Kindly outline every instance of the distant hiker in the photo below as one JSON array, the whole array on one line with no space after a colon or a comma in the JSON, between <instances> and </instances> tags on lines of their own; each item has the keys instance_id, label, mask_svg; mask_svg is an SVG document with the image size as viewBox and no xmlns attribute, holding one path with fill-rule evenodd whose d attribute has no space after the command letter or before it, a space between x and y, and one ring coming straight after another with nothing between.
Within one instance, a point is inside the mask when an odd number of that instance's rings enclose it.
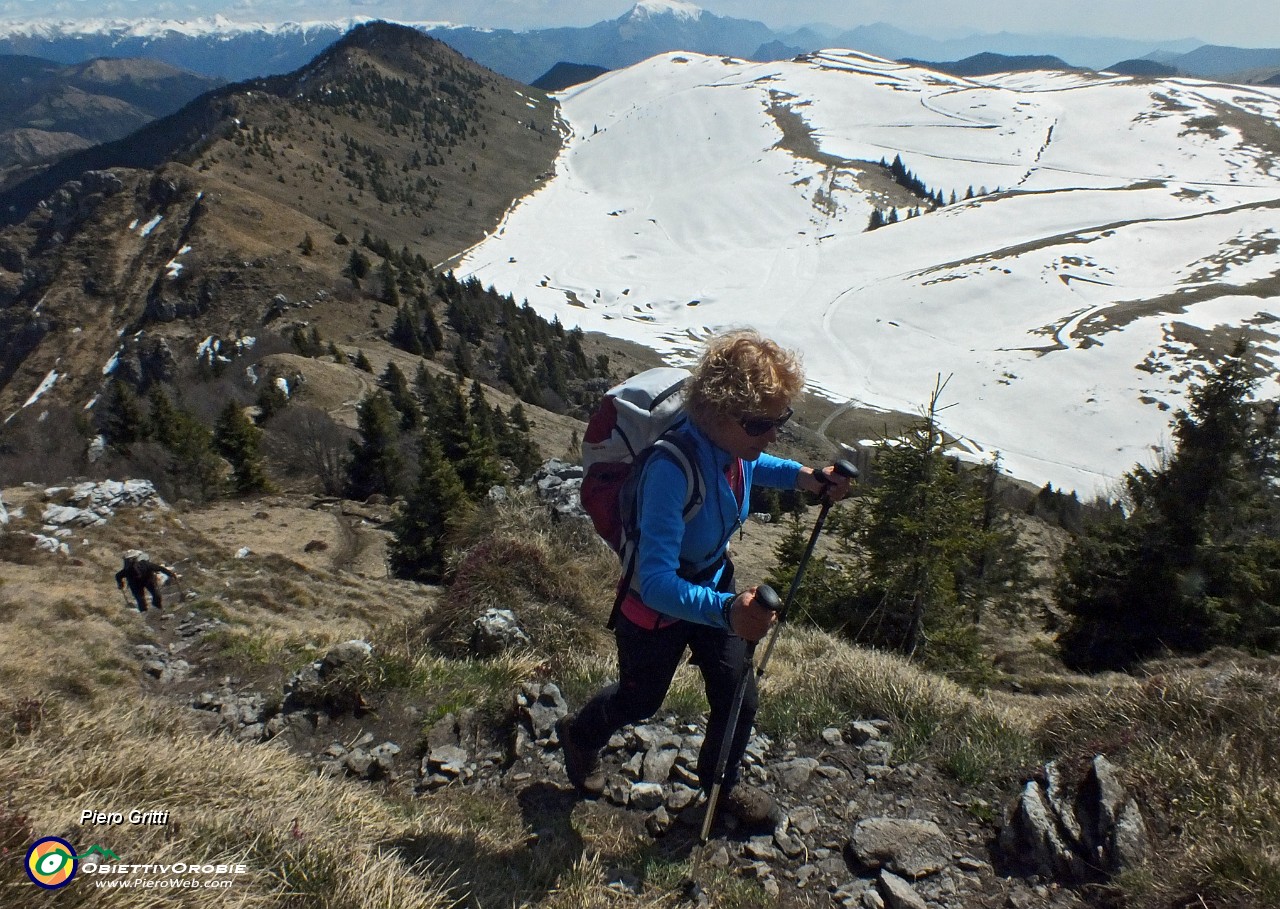
<instances>
[{"instance_id":1,"label":"distant hiker","mask_svg":"<svg viewBox=\"0 0 1280 909\"><path fill-rule=\"evenodd\" d=\"M678 445L701 477L704 500L691 518L685 500L691 479L669 448L654 449L641 463L636 492L636 556L634 573L615 613L613 626L618 650L619 680L596 694L576 715L567 716L557 725L569 779L583 795L598 796L606 784L599 753L617 729L647 719L659 709L687 647L703 678L711 713L697 768L703 792L710 793L732 702L747 665L748 643L764 638L777 616L755 600L757 587L736 594L727 543L749 515L751 484L777 488L795 488L840 499L848 493L849 481L829 467L820 471L764 453L793 413L791 403L804 386L797 356L754 332L735 332L714 338L683 388L685 417L667 432L683 436ZM720 808L750 827L774 826L779 820L778 808L766 793L737 779L758 706L753 672L737 728L733 731Z\"/></svg>"},{"instance_id":2,"label":"distant hiker","mask_svg":"<svg viewBox=\"0 0 1280 909\"><path fill-rule=\"evenodd\" d=\"M118 589L122 590L126 581L136 601L138 612L148 611L144 591L150 592L152 606L158 610L162 610L162 598L156 574L163 574L172 579L179 580L180 576L172 568L150 561L146 553L135 549L123 552L123 567L115 576Z\"/></svg>"}]
</instances>

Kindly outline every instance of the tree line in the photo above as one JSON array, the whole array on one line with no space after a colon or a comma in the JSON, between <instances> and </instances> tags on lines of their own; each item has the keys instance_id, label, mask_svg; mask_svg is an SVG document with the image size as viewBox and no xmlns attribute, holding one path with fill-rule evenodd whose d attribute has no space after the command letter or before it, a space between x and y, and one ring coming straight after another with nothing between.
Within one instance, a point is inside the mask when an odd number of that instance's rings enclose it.
<instances>
[{"instance_id":1,"label":"tree line","mask_svg":"<svg viewBox=\"0 0 1280 909\"><path fill-rule=\"evenodd\" d=\"M896 205L883 209L876 207L870 216L866 230L870 231L938 209L949 204L954 206L960 198L953 189L948 200L940 189L932 190L916 175L905 166L900 155L896 155L892 163L883 158L878 163L897 184L919 199L921 204L905 208L901 213ZM977 191L970 184L963 198L967 200L988 193L986 186Z\"/></svg>"}]
</instances>

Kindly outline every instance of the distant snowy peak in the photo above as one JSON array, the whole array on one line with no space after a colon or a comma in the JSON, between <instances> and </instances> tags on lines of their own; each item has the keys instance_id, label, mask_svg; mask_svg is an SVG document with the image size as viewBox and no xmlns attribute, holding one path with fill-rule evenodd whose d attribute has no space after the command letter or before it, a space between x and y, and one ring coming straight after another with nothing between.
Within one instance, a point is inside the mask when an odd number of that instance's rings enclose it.
<instances>
[{"instance_id":1,"label":"distant snowy peak","mask_svg":"<svg viewBox=\"0 0 1280 909\"><path fill-rule=\"evenodd\" d=\"M41 20L0 22L0 36L50 39L61 36L105 35L120 38L149 38L176 34L194 38L203 37L229 37L247 34L307 34L317 32L335 32L341 34L357 26L375 20L370 17L352 17L344 19L273 23L233 21L220 14L214 16L187 20L153 19L132 20L116 19L81 20ZM440 22L407 23L422 29L438 27L445 24Z\"/></svg>"},{"instance_id":2,"label":"distant snowy peak","mask_svg":"<svg viewBox=\"0 0 1280 909\"><path fill-rule=\"evenodd\" d=\"M143 38L169 34L181 34L191 37L235 35L254 32L278 33L336 29L344 31L366 19L356 19L328 22L250 23L232 21L219 14L215 16L186 20L152 19L133 20L113 19L52 21L48 20L5 22L0 24L0 34L9 37L19 36L41 38L52 38L60 36L99 35L118 37Z\"/></svg>"},{"instance_id":3,"label":"distant snowy peak","mask_svg":"<svg viewBox=\"0 0 1280 909\"><path fill-rule=\"evenodd\" d=\"M639 0L628 14L622 18L631 21L649 20L656 17L669 16L684 20L695 21L701 18L704 12L701 8L684 0Z\"/></svg>"}]
</instances>

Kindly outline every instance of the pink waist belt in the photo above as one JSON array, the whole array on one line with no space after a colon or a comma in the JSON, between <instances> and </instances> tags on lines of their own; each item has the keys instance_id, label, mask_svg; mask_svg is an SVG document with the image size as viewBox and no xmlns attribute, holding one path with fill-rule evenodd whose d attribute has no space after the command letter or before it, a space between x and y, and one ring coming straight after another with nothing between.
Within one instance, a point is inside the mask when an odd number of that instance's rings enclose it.
<instances>
[{"instance_id":1,"label":"pink waist belt","mask_svg":"<svg viewBox=\"0 0 1280 909\"><path fill-rule=\"evenodd\" d=\"M633 592L629 592L623 600L620 607L622 614L630 621L639 627L649 630L655 630L675 624L679 619L673 618L657 611L648 606Z\"/></svg>"}]
</instances>

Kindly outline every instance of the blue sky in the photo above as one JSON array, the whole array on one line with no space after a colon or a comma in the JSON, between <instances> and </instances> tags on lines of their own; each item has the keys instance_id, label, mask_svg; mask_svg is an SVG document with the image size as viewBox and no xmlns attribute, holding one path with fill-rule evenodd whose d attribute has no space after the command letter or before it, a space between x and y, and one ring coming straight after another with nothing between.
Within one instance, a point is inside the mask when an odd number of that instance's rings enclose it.
<instances>
[{"instance_id":1,"label":"blue sky","mask_svg":"<svg viewBox=\"0 0 1280 909\"><path fill-rule=\"evenodd\" d=\"M1194 37L1213 43L1280 48L1280 4L1275 0L1105 0L975 0L963 3L947 0L703 0L697 5L718 15L759 20L777 28L819 21L842 27L885 22L919 34L941 37L995 31L1163 39ZM522 29L563 25L584 25L620 16L631 7L633 0L0 0L0 18L9 20L122 18L127 19L160 18L185 19L221 14L233 20L272 22L371 16L402 21L449 21L464 24Z\"/></svg>"}]
</instances>

